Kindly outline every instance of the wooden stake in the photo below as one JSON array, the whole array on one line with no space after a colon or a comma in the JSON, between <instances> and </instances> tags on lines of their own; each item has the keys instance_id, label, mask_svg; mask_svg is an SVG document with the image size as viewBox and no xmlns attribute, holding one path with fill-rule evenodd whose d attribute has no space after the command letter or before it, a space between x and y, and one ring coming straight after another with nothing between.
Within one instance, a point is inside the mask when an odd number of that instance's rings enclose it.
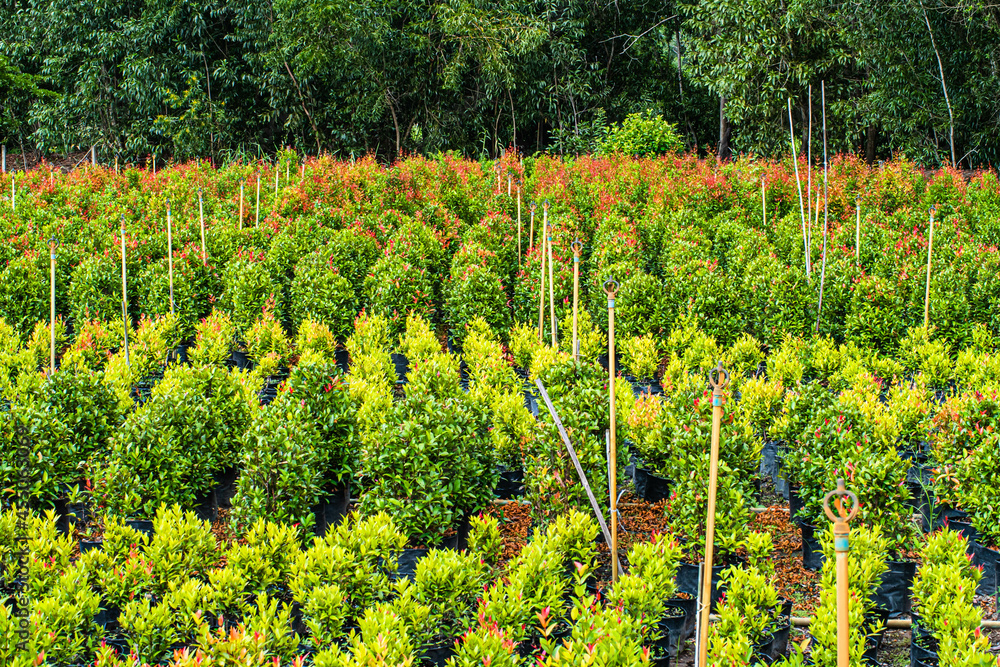
<instances>
[{"instance_id":1,"label":"wooden stake","mask_svg":"<svg viewBox=\"0 0 1000 667\"><path fill-rule=\"evenodd\" d=\"M277 201L279 188L279 178L280 170L279 172L280 163L275 163L275 192L274 196L275 202L275 206L277 205Z\"/></svg>"},{"instance_id":2,"label":"wooden stake","mask_svg":"<svg viewBox=\"0 0 1000 667\"><path fill-rule=\"evenodd\" d=\"M547 233L548 253L549 289L550 304L551 334L552 345L553 349L558 349L557 342L557 324L554 303L554 273L552 247L553 243L551 226L547 221L548 202L546 201L543 206L543 226Z\"/></svg>"},{"instance_id":3,"label":"wooden stake","mask_svg":"<svg viewBox=\"0 0 1000 667\"><path fill-rule=\"evenodd\" d=\"M508 172L508 187L507 196L510 197L511 195L512 181L512 177Z\"/></svg>"},{"instance_id":4,"label":"wooden stake","mask_svg":"<svg viewBox=\"0 0 1000 667\"><path fill-rule=\"evenodd\" d=\"M619 575L617 557L618 552L617 545L617 462L615 386L616 366L614 337L615 299L619 285L616 280L610 279L603 283L608 302L609 338L608 361L609 383L610 425L609 480L611 533L612 573L612 579L616 584Z\"/></svg>"},{"instance_id":5,"label":"wooden stake","mask_svg":"<svg viewBox=\"0 0 1000 667\"><path fill-rule=\"evenodd\" d=\"M259 228L259 221L260 199L260 174L258 171L256 178L256 196L255 219L255 228Z\"/></svg>"},{"instance_id":6,"label":"wooden stake","mask_svg":"<svg viewBox=\"0 0 1000 667\"><path fill-rule=\"evenodd\" d=\"M55 327L56 311L56 290L55 286L56 274L56 241L54 237L50 239L50 374L55 374L56 342Z\"/></svg>"},{"instance_id":7,"label":"wooden stake","mask_svg":"<svg viewBox=\"0 0 1000 667\"><path fill-rule=\"evenodd\" d=\"M806 276L809 277L810 273L810 267L808 259L808 243L806 231L806 221L802 187L799 173L797 155L798 155L795 143L791 101L788 97L788 109L792 156L796 179L800 208L800 213L802 228L806 266Z\"/></svg>"},{"instance_id":8,"label":"wooden stake","mask_svg":"<svg viewBox=\"0 0 1000 667\"><path fill-rule=\"evenodd\" d=\"M167 229L168 251L168 270L169 292L171 315L175 313L174 291L173 274L172 251L172 226L170 200L168 199L166 203L167 207Z\"/></svg>"},{"instance_id":9,"label":"wooden stake","mask_svg":"<svg viewBox=\"0 0 1000 667\"><path fill-rule=\"evenodd\" d=\"M205 227L203 211L203 197L202 190L200 187L198 190L199 212L200 224L201 240L203 260L203 265L207 267L207 254L205 232Z\"/></svg>"},{"instance_id":10,"label":"wooden stake","mask_svg":"<svg viewBox=\"0 0 1000 667\"><path fill-rule=\"evenodd\" d=\"M130 367L130 363L128 343L130 327L127 304L127 281L126 258L125 229L125 216L121 215L121 227L120 231L121 241L122 293L122 306L124 333L124 349L127 366Z\"/></svg>"},{"instance_id":11,"label":"wooden stake","mask_svg":"<svg viewBox=\"0 0 1000 667\"><path fill-rule=\"evenodd\" d=\"M925 291L924 326L925 331L929 331L929 297L931 278L932 255L933 247L934 215L937 206L931 206L929 210L930 221L929 228L928 256L927 261L927 271Z\"/></svg>"},{"instance_id":12,"label":"wooden stake","mask_svg":"<svg viewBox=\"0 0 1000 667\"><path fill-rule=\"evenodd\" d=\"M808 87L808 131L807 154L807 189L809 196L807 199L807 219L810 225L807 229L807 265L811 266L811 222L812 218L811 203L812 191L811 187L812 181L812 164L811 160L812 134L812 108L811 83Z\"/></svg>"},{"instance_id":13,"label":"wooden stake","mask_svg":"<svg viewBox=\"0 0 1000 667\"><path fill-rule=\"evenodd\" d=\"M152 157L153 174L155 177L156 171L156 154L154 153Z\"/></svg>"},{"instance_id":14,"label":"wooden stake","mask_svg":"<svg viewBox=\"0 0 1000 667\"><path fill-rule=\"evenodd\" d=\"M573 252L574 272L573 313L573 332L572 349L575 360L579 361L578 313L579 297L579 270L580 258L583 245L577 238L571 246Z\"/></svg>"},{"instance_id":15,"label":"wooden stake","mask_svg":"<svg viewBox=\"0 0 1000 667\"><path fill-rule=\"evenodd\" d=\"M721 362L709 374L709 382L713 389L713 413L710 458L710 474L708 490L708 501L706 522L705 555L702 565L701 590L699 605L700 622L699 627L699 667L705 667L707 663L709 617L711 605L712 570L714 558L714 539L720 441L720 433L725 401L724 390L728 386L730 377L728 372L722 367Z\"/></svg>"},{"instance_id":16,"label":"wooden stake","mask_svg":"<svg viewBox=\"0 0 1000 667\"><path fill-rule=\"evenodd\" d=\"M301 167L301 180L304 180L305 170L305 160L304 158Z\"/></svg>"},{"instance_id":17,"label":"wooden stake","mask_svg":"<svg viewBox=\"0 0 1000 667\"><path fill-rule=\"evenodd\" d=\"M96 166L96 145L92 145L91 154L91 162L92 166Z\"/></svg>"},{"instance_id":18,"label":"wooden stake","mask_svg":"<svg viewBox=\"0 0 1000 667\"><path fill-rule=\"evenodd\" d=\"M239 218L239 229L242 230L243 228L244 206L244 183L240 182L240 195Z\"/></svg>"},{"instance_id":19,"label":"wooden stake","mask_svg":"<svg viewBox=\"0 0 1000 667\"><path fill-rule=\"evenodd\" d=\"M6 173L6 145L4 144L0 149L0 173Z\"/></svg>"},{"instance_id":20,"label":"wooden stake","mask_svg":"<svg viewBox=\"0 0 1000 667\"><path fill-rule=\"evenodd\" d=\"M12 212L16 210L16 195L15 174L11 171L11 190Z\"/></svg>"}]
</instances>

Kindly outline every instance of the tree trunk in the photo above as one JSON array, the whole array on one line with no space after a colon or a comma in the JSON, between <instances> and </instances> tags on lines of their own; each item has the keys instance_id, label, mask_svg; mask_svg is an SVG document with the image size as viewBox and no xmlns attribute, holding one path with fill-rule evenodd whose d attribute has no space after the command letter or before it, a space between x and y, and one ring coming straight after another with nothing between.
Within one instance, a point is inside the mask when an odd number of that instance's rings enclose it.
<instances>
[{"instance_id":1,"label":"tree trunk","mask_svg":"<svg viewBox=\"0 0 1000 667\"><path fill-rule=\"evenodd\" d=\"M721 161L731 160L732 154L730 147L731 127L725 113L726 96L720 96L720 133L717 157Z\"/></svg>"},{"instance_id":2,"label":"tree trunk","mask_svg":"<svg viewBox=\"0 0 1000 667\"><path fill-rule=\"evenodd\" d=\"M873 165L875 161L875 147L876 133L874 125L868 125L867 130L865 156L866 161L869 165Z\"/></svg>"}]
</instances>

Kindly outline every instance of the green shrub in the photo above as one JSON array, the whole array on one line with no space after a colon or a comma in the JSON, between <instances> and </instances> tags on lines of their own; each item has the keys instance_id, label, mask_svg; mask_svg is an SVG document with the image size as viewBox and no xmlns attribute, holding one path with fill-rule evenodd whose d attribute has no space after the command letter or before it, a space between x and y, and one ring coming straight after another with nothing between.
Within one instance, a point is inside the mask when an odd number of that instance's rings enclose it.
<instances>
[{"instance_id":1,"label":"green shrub","mask_svg":"<svg viewBox=\"0 0 1000 667\"><path fill-rule=\"evenodd\" d=\"M435 312L434 303L434 278L426 267L411 262L399 255L387 255L378 260L364 282L364 293L368 313L386 318L390 324L391 335L397 335L402 332L410 314L418 315L427 320L433 320Z\"/></svg>"},{"instance_id":2,"label":"green shrub","mask_svg":"<svg viewBox=\"0 0 1000 667\"><path fill-rule=\"evenodd\" d=\"M328 249L320 248L300 260L295 266L295 276L291 284L291 319L296 328L307 318L327 325L339 340L343 340L350 332L352 323L359 309L357 288L338 266L334 265Z\"/></svg>"},{"instance_id":3,"label":"green shrub","mask_svg":"<svg viewBox=\"0 0 1000 667\"><path fill-rule=\"evenodd\" d=\"M650 110L644 112L629 114L621 124L612 128L608 134L600 143L598 152L605 154L619 153L627 156L638 157L651 157L681 152L685 146L676 129L676 124L668 123L659 115Z\"/></svg>"},{"instance_id":4,"label":"green shrub","mask_svg":"<svg viewBox=\"0 0 1000 667\"><path fill-rule=\"evenodd\" d=\"M251 251L241 250L226 266L222 279L223 290L219 307L231 316L237 335L241 338L265 309L270 309L279 320L284 319L285 307L281 292L262 256L256 255Z\"/></svg>"},{"instance_id":5,"label":"green shrub","mask_svg":"<svg viewBox=\"0 0 1000 667\"><path fill-rule=\"evenodd\" d=\"M464 339L468 323L477 318L482 317L495 332L505 332L510 324L510 314L509 303L502 280L488 269L477 266L470 266L460 274L453 274L446 288L445 310L449 328L449 335L459 346Z\"/></svg>"}]
</instances>

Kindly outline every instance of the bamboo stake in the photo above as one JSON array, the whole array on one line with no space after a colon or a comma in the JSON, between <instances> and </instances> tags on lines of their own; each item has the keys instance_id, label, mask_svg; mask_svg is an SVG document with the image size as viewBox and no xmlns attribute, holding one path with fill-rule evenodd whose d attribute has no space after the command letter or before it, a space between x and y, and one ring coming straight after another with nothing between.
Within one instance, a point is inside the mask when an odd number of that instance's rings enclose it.
<instances>
[{"instance_id":1,"label":"bamboo stake","mask_svg":"<svg viewBox=\"0 0 1000 667\"><path fill-rule=\"evenodd\" d=\"M811 267L811 228L812 212L811 207L812 187L812 163L811 159L812 137L812 108L811 83L808 87L808 130L807 153L807 189L809 196L807 199L807 209L809 225L807 229L807 265Z\"/></svg>"},{"instance_id":2,"label":"bamboo stake","mask_svg":"<svg viewBox=\"0 0 1000 667\"><path fill-rule=\"evenodd\" d=\"M155 176L156 174L156 156L155 152L152 156L153 175Z\"/></svg>"},{"instance_id":3,"label":"bamboo stake","mask_svg":"<svg viewBox=\"0 0 1000 667\"><path fill-rule=\"evenodd\" d=\"M122 306L124 333L124 349L127 366L130 366L130 361L128 343L130 326L129 322L127 304L127 282L126 259L125 230L125 216L121 215L121 221L120 236L121 240L122 282Z\"/></svg>"},{"instance_id":4,"label":"bamboo stake","mask_svg":"<svg viewBox=\"0 0 1000 667\"><path fill-rule=\"evenodd\" d=\"M6 145L4 144L0 149L0 173L6 173Z\"/></svg>"},{"instance_id":5,"label":"bamboo stake","mask_svg":"<svg viewBox=\"0 0 1000 667\"><path fill-rule=\"evenodd\" d=\"M260 199L260 173L258 172L256 176L256 196L255 219L255 228L259 228L259 221Z\"/></svg>"},{"instance_id":6,"label":"bamboo stake","mask_svg":"<svg viewBox=\"0 0 1000 667\"><path fill-rule=\"evenodd\" d=\"M520 268L522 260L522 230L521 207L521 184L519 179L517 185L517 219L518 241L518 263Z\"/></svg>"},{"instance_id":7,"label":"bamboo stake","mask_svg":"<svg viewBox=\"0 0 1000 667\"><path fill-rule=\"evenodd\" d=\"M16 192L15 179L15 175L12 171L11 176L11 194L12 208L12 212L16 212Z\"/></svg>"},{"instance_id":8,"label":"bamboo stake","mask_svg":"<svg viewBox=\"0 0 1000 667\"><path fill-rule=\"evenodd\" d=\"M540 295L539 308L538 331L538 336L539 344L542 344L544 340L544 317L545 285L546 278L545 267L546 259L545 236L543 232L542 239L542 246L540 252L541 263L540 270Z\"/></svg>"},{"instance_id":9,"label":"bamboo stake","mask_svg":"<svg viewBox=\"0 0 1000 667\"><path fill-rule=\"evenodd\" d=\"M300 179L304 181L305 169L305 158L303 158L303 161L301 167L301 175Z\"/></svg>"},{"instance_id":10,"label":"bamboo stake","mask_svg":"<svg viewBox=\"0 0 1000 667\"><path fill-rule=\"evenodd\" d=\"M819 333L822 311L826 264L827 260L828 222L828 168L827 145L827 129L825 111L825 81L821 81L821 101L823 128L823 204L824 215L823 236L822 257L821 278L816 327L815 332Z\"/></svg>"},{"instance_id":11,"label":"bamboo stake","mask_svg":"<svg viewBox=\"0 0 1000 667\"><path fill-rule=\"evenodd\" d=\"M616 368L614 334L615 300L619 285L613 278L604 282L604 288L608 301L609 337L608 362L609 382L610 426L609 479L611 533L612 573L612 582L617 583L619 574L617 559L618 550L617 529L617 458L615 382ZM574 312L574 329L575 327L575 310Z\"/></svg>"},{"instance_id":12,"label":"bamboo stake","mask_svg":"<svg viewBox=\"0 0 1000 667\"><path fill-rule=\"evenodd\" d=\"M929 297L931 277L932 255L933 246L934 214L937 206L931 206L929 210L930 221L927 266L927 272L925 292L924 325L925 331L929 329Z\"/></svg>"},{"instance_id":13,"label":"bamboo stake","mask_svg":"<svg viewBox=\"0 0 1000 667\"><path fill-rule=\"evenodd\" d=\"M512 177L510 173L508 173L508 181L507 196L510 197L512 193L511 189L512 187Z\"/></svg>"},{"instance_id":14,"label":"bamboo stake","mask_svg":"<svg viewBox=\"0 0 1000 667\"><path fill-rule=\"evenodd\" d=\"M170 200L168 198L167 203L167 229L168 251L168 267L169 293L171 314L175 313L173 273L172 250L172 226Z\"/></svg>"},{"instance_id":15,"label":"bamboo stake","mask_svg":"<svg viewBox=\"0 0 1000 667\"><path fill-rule=\"evenodd\" d=\"M720 362L709 374L709 382L713 389L712 403L713 407L710 459L710 476L708 490L708 501L706 522L705 555L702 565L700 605L699 613L700 617L698 651L699 649L699 667L706 667L707 661L709 618L711 603L712 569L714 557L714 539L721 424L725 399L724 391L729 383L730 375Z\"/></svg>"},{"instance_id":16,"label":"bamboo stake","mask_svg":"<svg viewBox=\"0 0 1000 667\"><path fill-rule=\"evenodd\" d=\"M572 349L575 360L579 362L579 355L578 316L579 294L579 270L580 258L583 246L579 239L576 239L571 246L573 252L574 272L573 313L573 342Z\"/></svg>"},{"instance_id":17,"label":"bamboo stake","mask_svg":"<svg viewBox=\"0 0 1000 667\"><path fill-rule=\"evenodd\" d=\"M837 479L837 490L829 493L824 497L823 504L825 513L833 523L834 543L836 553L837 599L837 643L838 667L849 667L850 624L849 619L849 606L850 602L849 589L849 538L850 530L849 523L858 512L858 500L855 494L847 490L843 479ZM843 498L851 499L851 509L849 513L844 509ZM830 503L831 498L836 498L837 514L831 510Z\"/></svg>"},{"instance_id":18,"label":"bamboo stake","mask_svg":"<svg viewBox=\"0 0 1000 667\"><path fill-rule=\"evenodd\" d=\"M290 163L286 163L286 183L289 181L290 177Z\"/></svg>"},{"instance_id":19,"label":"bamboo stake","mask_svg":"<svg viewBox=\"0 0 1000 667\"><path fill-rule=\"evenodd\" d=\"M800 207L800 211L806 266L806 276L809 277L810 273L810 267L808 259L808 243L806 235L806 222L802 186L799 174L797 152L795 142L791 101L788 97L788 109L792 156L795 172Z\"/></svg>"},{"instance_id":20,"label":"bamboo stake","mask_svg":"<svg viewBox=\"0 0 1000 667\"><path fill-rule=\"evenodd\" d=\"M530 217L529 246L528 252L530 253L534 246L534 220L536 208L536 204L533 200L529 205Z\"/></svg>"},{"instance_id":21,"label":"bamboo stake","mask_svg":"<svg viewBox=\"0 0 1000 667\"><path fill-rule=\"evenodd\" d=\"M766 176L762 175L761 178L762 209L762 223L766 229L767 222L766 211L766 195L765 191L766 183Z\"/></svg>"},{"instance_id":22,"label":"bamboo stake","mask_svg":"<svg viewBox=\"0 0 1000 667\"><path fill-rule=\"evenodd\" d=\"M239 229L242 230L243 228L244 206L244 183L240 182L240 190L239 225Z\"/></svg>"},{"instance_id":23,"label":"bamboo stake","mask_svg":"<svg viewBox=\"0 0 1000 667\"><path fill-rule=\"evenodd\" d=\"M203 260L203 265L207 267L207 255L204 218L203 211L203 198L202 189L198 188L199 211L201 240Z\"/></svg>"},{"instance_id":24,"label":"bamboo stake","mask_svg":"<svg viewBox=\"0 0 1000 667\"><path fill-rule=\"evenodd\" d=\"M554 303L554 272L552 246L553 246L552 231L552 226L547 222L548 200L543 205L543 226L547 233L548 254L549 287L551 340L553 349L558 349L557 342L557 324Z\"/></svg>"},{"instance_id":25,"label":"bamboo stake","mask_svg":"<svg viewBox=\"0 0 1000 667\"><path fill-rule=\"evenodd\" d=\"M55 250L57 243L54 237L49 241L50 249L50 374L55 374L56 340L55 329L56 309L56 290L55 286L56 274L56 254Z\"/></svg>"},{"instance_id":26,"label":"bamboo stake","mask_svg":"<svg viewBox=\"0 0 1000 667\"><path fill-rule=\"evenodd\" d=\"M278 195L279 187L280 163L275 163L275 194L274 192L275 207L277 204Z\"/></svg>"},{"instance_id":27,"label":"bamboo stake","mask_svg":"<svg viewBox=\"0 0 1000 667\"><path fill-rule=\"evenodd\" d=\"M860 268L860 222L861 218L860 213L860 205L862 198L859 194L855 199L856 203L856 265Z\"/></svg>"}]
</instances>

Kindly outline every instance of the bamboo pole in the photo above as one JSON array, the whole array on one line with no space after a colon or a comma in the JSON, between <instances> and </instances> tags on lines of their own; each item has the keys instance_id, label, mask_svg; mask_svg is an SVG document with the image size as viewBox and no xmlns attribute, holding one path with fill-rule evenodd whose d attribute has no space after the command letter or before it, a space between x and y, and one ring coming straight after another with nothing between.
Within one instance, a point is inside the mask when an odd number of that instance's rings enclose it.
<instances>
[{"instance_id":1,"label":"bamboo pole","mask_svg":"<svg viewBox=\"0 0 1000 667\"><path fill-rule=\"evenodd\" d=\"M795 143L791 101L788 97L788 109L792 156L798 192L804 247L806 267L806 276L809 277L810 273L810 268L808 254L808 243L806 231L806 225L805 208L803 200L803 195L802 186L799 174L797 155L798 155Z\"/></svg>"},{"instance_id":2,"label":"bamboo pole","mask_svg":"<svg viewBox=\"0 0 1000 667\"><path fill-rule=\"evenodd\" d=\"M16 195L15 174L11 171L11 192L12 212L16 212Z\"/></svg>"},{"instance_id":3,"label":"bamboo pole","mask_svg":"<svg viewBox=\"0 0 1000 667\"><path fill-rule=\"evenodd\" d=\"M615 306L615 299L619 285L616 280L610 279L604 283L604 289L608 299L609 339L608 361L609 383L610 427L609 482L611 532L612 574L612 582L617 583L619 574L617 558L618 550L617 527L617 458L615 382L616 368L614 334Z\"/></svg>"},{"instance_id":4,"label":"bamboo pole","mask_svg":"<svg viewBox=\"0 0 1000 667\"><path fill-rule=\"evenodd\" d=\"M290 162L286 162L286 184L290 179Z\"/></svg>"},{"instance_id":5,"label":"bamboo pole","mask_svg":"<svg viewBox=\"0 0 1000 667\"><path fill-rule=\"evenodd\" d=\"M517 185L517 220L518 242L518 265L521 266L522 260L522 230L521 207L521 183L519 178Z\"/></svg>"},{"instance_id":6,"label":"bamboo pole","mask_svg":"<svg viewBox=\"0 0 1000 667\"><path fill-rule=\"evenodd\" d=\"M152 158L153 174L155 177L156 173L156 155L157 154L153 153Z\"/></svg>"},{"instance_id":7,"label":"bamboo pole","mask_svg":"<svg viewBox=\"0 0 1000 667\"><path fill-rule=\"evenodd\" d=\"M508 173L508 181L507 196L510 197L512 193L512 177L510 173Z\"/></svg>"},{"instance_id":8,"label":"bamboo pole","mask_svg":"<svg viewBox=\"0 0 1000 667\"><path fill-rule=\"evenodd\" d=\"M833 523L834 543L836 555L837 629L837 645L838 667L849 667L850 624L849 619L849 606L850 602L849 589L849 538L850 530L849 523L858 512L858 500L855 494L847 490L843 479L838 479L837 490L828 493L823 500L824 512ZM851 508L849 513L844 509L843 498L851 499ZM830 508L830 501L835 498L836 513Z\"/></svg>"},{"instance_id":9,"label":"bamboo pole","mask_svg":"<svg viewBox=\"0 0 1000 667\"><path fill-rule=\"evenodd\" d=\"M120 233L122 280L122 307L124 334L123 340L126 363L130 368L130 361L128 343L130 327L127 304L127 281L126 258L125 229L125 216L121 215L121 222Z\"/></svg>"},{"instance_id":10,"label":"bamboo pole","mask_svg":"<svg viewBox=\"0 0 1000 667\"><path fill-rule=\"evenodd\" d=\"M255 228L259 228L259 221L260 199L260 173L258 172L256 176L256 195L255 218Z\"/></svg>"},{"instance_id":11,"label":"bamboo pole","mask_svg":"<svg viewBox=\"0 0 1000 667\"><path fill-rule=\"evenodd\" d=\"M762 210L762 223L765 229L767 224L766 209L766 176L762 174L761 179Z\"/></svg>"},{"instance_id":12,"label":"bamboo pole","mask_svg":"<svg viewBox=\"0 0 1000 667\"><path fill-rule=\"evenodd\" d=\"M543 205L543 226L547 233L548 255L549 287L550 315L550 320L552 347L558 350L557 339L557 325L554 302L554 275L552 226L547 222L548 200Z\"/></svg>"},{"instance_id":13,"label":"bamboo pole","mask_svg":"<svg viewBox=\"0 0 1000 667\"><path fill-rule=\"evenodd\" d=\"M701 590L699 603L700 607L699 644L698 642L699 657L698 666L703 667L707 665L709 618L711 603L712 569L714 557L714 540L721 424L725 401L724 391L728 386L730 378L728 371L720 363L709 374L709 382L713 389L712 403L713 407L710 459L710 476L709 480L706 524L705 555L702 565Z\"/></svg>"},{"instance_id":14,"label":"bamboo pole","mask_svg":"<svg viewBox=\"0 0 1000 667\"><path fill-rule=\"evenodd\" d=\"M0 173L6 173L6 145L4 144L0 149Z\"/></svg>"},{"instance_id":15,"label":"bamboo pole","mask_svg":"<svg viewBox=\"0 0 1000 667\"><path fill-rule=\"evenodd\" d=\"M56 327L55 323L56 317L56 290L55 286L56 276L56 253L55 251L57 243L54 237L49 241L50 249L50 374L55 374L56 342Z\"/></svg>"},{"instance_id":16,"label":"bamboo pole","mask_svg":"<svg viewBox=\"0 0 1000 667\"><path fill-rule=\"evenodd\" d=\"M244 184L242 181L240 184L240 195L239 218L239 229L242 230L243 228L244 206Z\"/></svg>"},{"instance_id":17,"label":"bamboo pole","mask_svg":"<svg viewBox=\"0 0 1000 667\"><path fill-rule=\"evenodd\" d=\"M280 163L275 163L275 185L274 202L276 208L277 203L279 187Z\"/></svg>"},{"instance_id":18,"label":"bamboo pole","mask_svg":"<svg viewBox=\"0 0 1000 667\"><path fill-rule=\"evenodd\" d=\"M856 265L860 268L860 223L861 217L860 206L862 198L859 194L855 199L856 203Z\"/></svg>"},{"instance_id":19,"label":"bamboo pole","mask_svg":"<svg viewBox=\"0 0 1000 667\"><path fill-rule=\"evenodd\" d=\"M170 306L171 314L175 313L174 290L172 252L172 225L170 201L168 198L167 203L167 230L168 252L168 270L169 290Z\"/></svg>"},{"instance_id":20,"label":"bamboo pole","mask_svg":"<svg viewBox=\"0 0 1000 667\"><path fill-rule=\"evenodd\" d=\"M825 279L825 271L827 263L828 219L828 176L827 131L825 109L825 81L821 81L821 87L823 134L823 202L824 218L821 275L817 319L815 331L819 334L822 311Z\"/></svg>"},{"instance_id":21,"label":"bamboo pole","mask_svg":"<svg viewBox=\"0 0 1000 667\"><path fill-rule=\"evenodd\" d=\"M529 247L528 252L530 253L534 246L534 221L536 208L536 204L533 200L529 205L530 219L529 242Z\"/></svg>"},{"instance_id":22,"label":"bamboo pole","mask_svg":"<svg viewBox=\"0 0 1000 667\"><path fill-rule=\"evenodd\" d=\"M207 267L207 255L204 216L203 213L203 197L202 190L200 187L198 190L199 211L200 227L201 241L203 260L203 265Z\"/></svg>"},{"instance_id":23,"label":"bamboo pole","mask_svg":"<svg viewBox=\"0 0 1000 667\"><path fill-rule=\"evenodd\" d=\"M927 262L927 271L925 291L924 326L925 332L929 328L929 298L931 278L932 257L933 245L934 217L936 206L931 206L929 210L930 223L929 226L929 236Z\"/></svg>"},{"instance_id":24,"label":"bamboo pole","mask_svg":"<svg viewBox=\"0 0 1000 667\"><path fill-rule=\"evenodd\" d=\"M809 224L807 228L807 265L811 266L811 236L812 212L811 208L812 188L812 163L811 159L812 137L812 110L811 83L808 87L808 130L807 153L807 189L809 196L807 199L807 220Z\"/></svg>"},{"instance_id":25,"label":"bamboo pole","mask_svg":"<svg viewBox=\"0 0 1000 667\"><path fill-rule=\"evenodd\" d=\"M581 254L583 246L579 239L576 239L571 246L573 253L574 279L573 304L573 334L572 349L575 360L579 361L578 311L579 299L579 267Z\"/></svg>"},{"instance_id":26,"label":"bamboo pole","mask_svg":"<svg viewBox=\"0 0 1000 667\"><path fill-rule=\"evenodd\" d=\"M540 294L539 307L538 330L538 339L540 345L544 342L544 315L545 289L546 273L545 271L546 257L545 236L543 232L542 237L542 245L540 251Z\"/></svg>"}]
</instances>

